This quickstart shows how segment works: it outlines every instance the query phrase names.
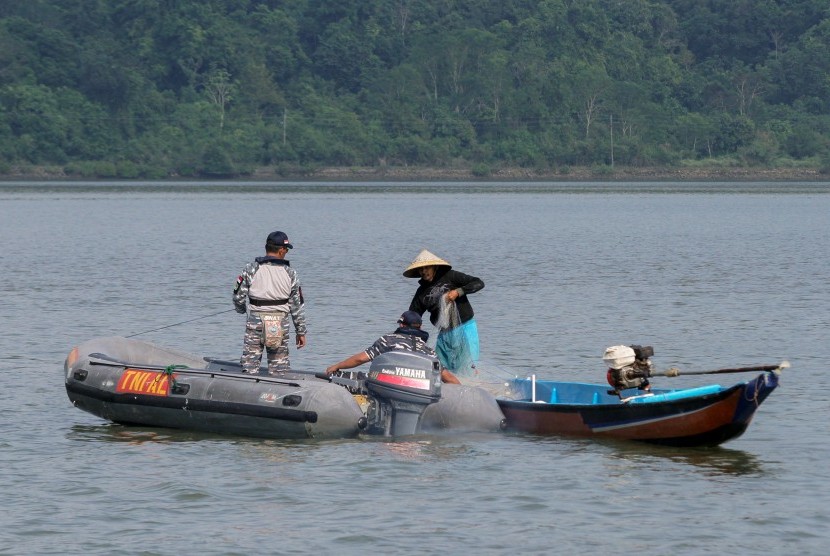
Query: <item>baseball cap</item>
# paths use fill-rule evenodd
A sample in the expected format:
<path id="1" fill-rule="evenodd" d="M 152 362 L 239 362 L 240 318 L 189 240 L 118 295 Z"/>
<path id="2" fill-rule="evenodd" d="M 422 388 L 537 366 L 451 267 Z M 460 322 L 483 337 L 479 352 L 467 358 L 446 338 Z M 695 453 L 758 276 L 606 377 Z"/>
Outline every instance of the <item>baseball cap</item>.
<path id="1" fill-rule="evenodd" d="M 422 318 L 418 313 L 414 311 L 409 310 L 404 312 L 398 320 L 398 324 L 411 325 L 422 325 Z"/>
<path id="2" fill-rule="evenodd" d="M 280 231 L 274 231 L 268 235 L 266 243 L 273 244 L 277 246 L 284 246 L 289 249 L 293 249 L 293 245 L 289 242 L 288 237 L 284 232 Z"/>

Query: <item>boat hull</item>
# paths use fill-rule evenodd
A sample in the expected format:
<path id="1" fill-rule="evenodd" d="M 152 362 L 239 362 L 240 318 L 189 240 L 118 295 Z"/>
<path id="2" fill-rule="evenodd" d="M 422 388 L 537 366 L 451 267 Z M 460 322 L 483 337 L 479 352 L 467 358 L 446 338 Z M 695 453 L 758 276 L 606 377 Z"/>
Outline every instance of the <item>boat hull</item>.
<path id="1" fill-rule="evenodd" d="M 442 396 L 439 402 L 428 406 L 423 414 L 421 422 L 421 430 L 425 432 L 440 432 L 449 430 L 453 432 L 493 432 L 505 430 L 505 418 L 494 396 L 483 388 L 470 385 L 446 383 L 442 385 Z"/>
<path id="2" fill-rule="evenodd" d="M 94 415 L 121 424 L 163 427 L 265 438 L 340 438 L 358 435 L 364 415 L 354 397 L 344 388 L 316 378 L 291 374 L 278 378 L 243 374 L 225 364 L 208 362 L 195 356 L 158 347 L 153 344 L 116 338 L 101 338 L 86 343 L 73 350 L 65 366 L 65 384 L 68 397 L 75 406 Z"/>
<path id="3" fill-rule="evenodd" d="M 65 363 L 65 384 L 68 397 L 75 406 L 101 418 L 121 424 L 160 427 L 273 439 L 330 438 L 355 437 L 366 429 L 368 401 L 366 395 L 309 373 L 291 372 L 276 377 L 243 374 L 239 362 L 204 359 L 194 355 L 145 342 L 117 337 L 92 339 L 73 349 Z M 421 418 L 417 432 L 462 431 L 489 432 L 503 430 L 504 417 L 493 396 L 481 388 L 446 384 L 439 401 L 428 406 Z"/>
<path id="4" fill-rule="evenodd" d="M 498 399 L 498 403 L 505 416 L 508 430 L 544 435 L 556 434 L 570 436 L 633 440 L 675 446 L 715 446 L 737 437 L 746 431 L 758 407 L 778 385 L 778 375 L 771 372 L 759 375 L 756 379 L 727 388 L 708 389 L 699 395 L 670 394 L 661 396 L 659 391 L 652 402 L 649 398 L 636 398 L 625 403 L 606 393 L 607 387 L 547 381 L 538 381 L 536 386 L 542 394 L 542 401 L 556 395 L 558 387 L 565 390 L 580 387 L 593 389 L 593 403 L 581 403 L 532 401 L 530 397 L 516 400 Z"/>

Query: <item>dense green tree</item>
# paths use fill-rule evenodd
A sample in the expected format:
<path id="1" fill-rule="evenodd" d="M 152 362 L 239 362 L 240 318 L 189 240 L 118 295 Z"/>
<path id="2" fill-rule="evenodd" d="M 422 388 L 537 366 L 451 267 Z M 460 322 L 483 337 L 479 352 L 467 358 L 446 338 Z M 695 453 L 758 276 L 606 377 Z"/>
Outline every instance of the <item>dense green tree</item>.
<path id="1" fill-rule="evenodd" d="M 830 6 L 822 0 L 344 0 L 33 0 L 0 4 L 0 171 L 26 164 L 59 165 L 87 175 L 143 177 L 245 174 L 260 165 L 305 169 L 326 165 L 470 165 L 482 176 L 503 164 L 552 169 L 572 165 L 673 165 L 685 159 L 729 158 L 736 164 L 771 164 L 792 159 L 819 165 L 830 157 Z"/>
<path id="2" fill-rule="evenodd" d="M 800 40 L 771 63 L 773 78 L 777 86 L 775 100 L 787 103 L 794 103 L 800 100 L 800 105 L 813 114 L 825 114 L 830 112 L 830 53 L 830 16 L 807 31 Z"/>

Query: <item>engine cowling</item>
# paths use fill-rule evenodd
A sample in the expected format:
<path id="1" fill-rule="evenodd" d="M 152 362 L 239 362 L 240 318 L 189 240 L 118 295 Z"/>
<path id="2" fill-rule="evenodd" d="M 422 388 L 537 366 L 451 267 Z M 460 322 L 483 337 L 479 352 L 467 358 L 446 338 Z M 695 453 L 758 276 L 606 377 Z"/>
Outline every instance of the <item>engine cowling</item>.
<path id="1" fill-rule="evenodd" d="M 441 398 L 441 366 L 437 358 L 413 352 L 394 351 L 381 354 L 372 361 L 365 386 L 370 395 L 369 422 L 370 427 L 388 436 L 397 436 L 418 433 L 422 414 L 430 404 L 438 402 Z"/>

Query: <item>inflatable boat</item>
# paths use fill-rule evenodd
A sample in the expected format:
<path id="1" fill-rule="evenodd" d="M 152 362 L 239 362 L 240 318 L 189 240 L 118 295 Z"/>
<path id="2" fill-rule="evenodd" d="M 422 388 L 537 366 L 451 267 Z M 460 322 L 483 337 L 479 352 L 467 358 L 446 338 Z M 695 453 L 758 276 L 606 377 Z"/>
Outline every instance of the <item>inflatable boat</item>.
<path id="1" fill-rule="evenodd" d="M 245 374 L 238 362 L 206 358 L 143 341 L 118 337 L 105 337 L 87 341 L 71 350 L 64 364 L 66 392 L 73 405 L 98 417 L 121 424 L 160 427 L 274 439 L 352 437 L 362 434 L 397 436 L 443 431 L 498 431 L 505 427 L 504 417 L 493 395 L 479 387 L 441 383 L 438 360 L 410 352 L 389 352 L 374 359 L 367 372 L 338 373 L 330 378 L 318 373 L 292 371 L 278 376 L 269 376 L 262 368 L 259 375 Z"/>

